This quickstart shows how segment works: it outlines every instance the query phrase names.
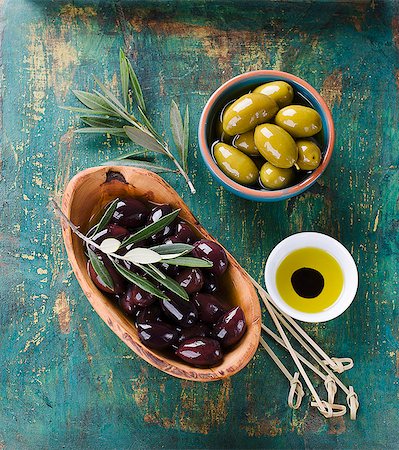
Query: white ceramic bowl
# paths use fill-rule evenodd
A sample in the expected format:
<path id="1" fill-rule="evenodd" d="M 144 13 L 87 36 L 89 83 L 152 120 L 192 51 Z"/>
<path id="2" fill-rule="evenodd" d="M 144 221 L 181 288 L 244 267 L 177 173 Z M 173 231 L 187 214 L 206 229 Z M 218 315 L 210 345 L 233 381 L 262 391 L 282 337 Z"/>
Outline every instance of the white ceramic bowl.
<path id="1" fill-rule="evenodd" d="M 290 236 L 279 243 L 271 252 L 267 260 L 265 270 L 265 281 L 266 287 L 275 304 L 282 311 L 293 318 L 306 322 L 322 322 L 330 320 L 342 314 L 350 305 L 355 297 L 358 285 L 358 273 L 356 265 L 350 253 L 341 243 L 329 236 L 320 233 L 310 232 L 304 232 Z M 342 270 L 344 278 L 343 288 L 341 293 L 337 300 L 328 308 L 321 312 L 315 313 L 307 313 L 296 310 L 287 304 L 280 295 L 276 286 L 276 272 L 279 266 L 286 256 L 296 250 L 307 247 L 318 248 L 325 251 L 335 258 Z"/>

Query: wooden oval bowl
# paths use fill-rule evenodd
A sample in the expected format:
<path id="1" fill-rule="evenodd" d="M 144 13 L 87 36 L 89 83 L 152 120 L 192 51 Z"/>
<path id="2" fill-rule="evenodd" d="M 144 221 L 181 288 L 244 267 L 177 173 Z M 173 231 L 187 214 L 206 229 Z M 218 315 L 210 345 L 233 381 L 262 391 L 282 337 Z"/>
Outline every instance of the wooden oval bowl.
<path id="1" fill-rule="evenodd" d="M 247 323 L 247 330 L 241 341 L 226 354 L 223 361 L 219 366 L 211 368 L 196 368 L 158 351 L 147 348 L 140 342 L 136 328 L 113 301 L 105 296 L 92 282 L 87 272 L 86 265 L 87 260 L 81 240 L 63 222 L 63 236 L 69 260 L 82 289 L 96 312 L 120 339 L 139 356 L 157 368 L 173 376 L 185 379 L 205 382 L 226 378 L 238 372 L 248 363 L 256 351 L 260 336 L 261 314 L 259 301 L 255 290 L 246 273 L 232 256 L 226 251 L 230 264 L 223 278 L 225 291 L 232 306 L 240 305 L 244 312 Z M 69 182 L 63 197 L 63 212 L 84 232 L 88 231 L 89 224 L 111 200 L 117 197 L 136 197 L 159 203 L 169 203 L 175 208 L 181 208 L 180 216 L 191 225 L 198 235 L 216 241 L 199 223 L 178 194 L 159 176 L 146 170 L 129 167 L 91 167 L 79 173 Z"/>

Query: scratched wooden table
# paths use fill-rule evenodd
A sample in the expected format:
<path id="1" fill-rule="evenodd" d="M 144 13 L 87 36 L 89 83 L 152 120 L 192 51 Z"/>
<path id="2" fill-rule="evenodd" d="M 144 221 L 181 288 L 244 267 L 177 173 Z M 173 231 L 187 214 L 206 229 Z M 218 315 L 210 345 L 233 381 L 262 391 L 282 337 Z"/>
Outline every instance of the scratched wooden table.
<path id="1" fill-rule="evenodd" d="M 398 292 L 399 28 L 399 7 L 392 2 L 318 3 L 236 2 L 215 3 L 197 2 L 84 2 L 0 0 L 1 187 L 0 418 L 0 449 L 250 448 L 398 448 L 399 323 L 397 305 Z M 286 406 L 288 384 L 261 349 L 247 368 L 231 379 L 211 384 L 198 384 L 171 378 L 138 359 L 108 328 L 92 310 L 75 279 L 66 258 L 59 226 L 47 205 L 49 196 L 60 198 L 65 185 L 76 172 L 122 153 L 127 147 L 102 137 L 74 137 L 71 130 L 79 124 L 75 116 L 58 107 L 74 101 L 70 89 L 92 87 L 92 72 L 118 90 L 115 77 L 119 46 L 131 52 L 149 107 L 159 129 L 166 129 L 171 98 L 190 106 L 192 120 L 189 164 L 198 193 L 192 197 L 183 182 L 167 176 L 201 221 L 259 281 L 268 252 L 281 239 L 300 230 L 322 231 L 339 239 L 352 252 L 360 270 L 360 287 L 353 307 L 333 322 L 305 327 L 335 356 L 354 356 L 355 368 L 341 377 L 355 386 L 361 401 L 358 421 L 352 422 L 346 417 L 327 421 L 305 401 L 301 410 L 294 412 Z M 249 203 L 228 193 L 212 180 L 199 157 L 195 131 L 199 115 L 210 93 L 227 79 L 242 72 L 260 68 L 283 69 L 304 78 L 320 90 L 332 109 L 337 133 L 335 153 L 327 172 L 311 190 L 296 198 L 277 204 Z"/>

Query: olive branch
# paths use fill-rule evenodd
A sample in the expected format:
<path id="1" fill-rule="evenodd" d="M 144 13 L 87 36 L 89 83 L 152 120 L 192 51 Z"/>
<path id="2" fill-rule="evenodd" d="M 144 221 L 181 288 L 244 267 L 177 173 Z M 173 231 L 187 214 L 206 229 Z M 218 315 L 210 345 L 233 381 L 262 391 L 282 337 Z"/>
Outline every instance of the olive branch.
<path id="1" fill-rule="evenodd" d="M 55 211 L 77 236 L 87 244 L 87 254 L 95 272 L 107 288 L 112 290 L 114 286 L 113 280 L 102 259 L 93 249 L 95 249 L 108 257 L 119 274 L 142 289 L 159 298 L 168 300 L 168 296 L 147 279 L 129 270 L 119 262 L 126 261 L 141 269 L 145 274 L 172 292 L 185 300 L 189 300 L 187 292 L 174 280 L 166 275 L 153 264 L 165 262 L 164 263 L 186 267 L 210 268 L 214 264 L 210 261 L 185 255 L 192 251 L 194 247 L 188 244 L 179 243 L 163 244 L 150 247 L 136 247 L 128 250 L 123 256 L 115 252 L 137 242 L 147 238 L 160 231 L 175 220 L 181 209 L 175 210 L 143 228 L 121 241 L 115 238 L 106 238 L 99 244 L 91 238 L 104 229 L 108 224 L 115 210 L 119 199 L 117 198 L 109 205 L 98 223 L 85 235 L 79 229 L 65 214 L 57 203 L 51 198 Z"/>
<path id="2" fill-rule="evenodd" d="M 63 106 L 64 109 L 80 114 L 80 118 L 87 126 L 83 128 L 76 129 L 74 133 L 85 134 L 105 134 L 128 138 L 137 145 L 142 147 L 145 151 L 134 151 L 104 163 L 102 165 L 126 165 L 144 168 L 157 172 L 178 172 L 183 176 L 192 193 L 197 192 L 188 174 L 189 126 L 189 111 L 187 105 L 185 110 L 184 121 L 176 103 L 172 99 L 170 111 L 170 123 L 173 139 L 179 155 L 180 161 L 173 154 L 168 144 L 155 129 L 149 118 L 142 90 L 139 81 L 131 63 L 121 48 L 120 50 L 120 81 L 122 93 L 122 101 L 118 99 L 116 95 L 94 76 L 94 80 L 100 89 L 90 92 L 78 90 L 73 90 L 74 95 L 86 107 Z M 145 160 L 147 151 L 166 155 L 174 163 L 176 171 Z M 133 108 L 138 112 L 139 118 L 133 112 Z"/>

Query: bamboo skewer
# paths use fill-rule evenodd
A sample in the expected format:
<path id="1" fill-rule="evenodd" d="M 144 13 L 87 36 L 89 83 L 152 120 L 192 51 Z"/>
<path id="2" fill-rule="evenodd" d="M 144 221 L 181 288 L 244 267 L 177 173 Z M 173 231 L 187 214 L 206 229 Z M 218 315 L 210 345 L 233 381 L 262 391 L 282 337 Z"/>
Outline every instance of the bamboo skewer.
<path id="1" fill-rule="evenodd" d="M 346 387 L 333 372 L 341 373 L 353 367 L 353 362 L 351 358 L 341 358 L 329 357 L 319 345 L 290 317 L 279 310 L 268 293 L 254 279 L 250 277 L 260 296 L 281 337 L 262 324 L 262 329 L 289 352 L 299 371 L 292 376 L 263 338 L 260 338 L 260 342 L 276 364 L 289 380 L 291 384 L 291 388 L 288 402 L 290 407 L 298 408 L 304 394 L 300 392 L 299 385 L 299 372 L 301 375 L 315 400 L 311 402 L 311 406 L 315 406 L 326 418 L 342 416 L 346 413 L 346 406 L 333 403 L 337 392 L 337 385 L 347 394 L 346 398 L 350 413 L 350 419 L 355 420 L 359 403 L 357 395 L 352 386 Z M 323 380 L 328 396 L 327 401 L 321 400 L 316 390 L 310 380 L 302 364 L 303 363 Z M 282 325 L 302 346 L 313 358 L 326 373 L 325 374 L 294 349 L 288 339 Z M 298 401 L 293 405 L 293 397 L 296 393 Z"/>
<path id="2" fill-rule="evenodd" d="M 289 352 L 293 360 L 304 380 L 314 398 L 320 412 L 324 415 L 329 416 L 331 413 L 328 408 L 324 405 L 303 367 L 290 343 L 276 315 L 264 293 L 262 288 L 257 290 L 258 291 L 277 329 Z"/>
<path id="3" fill-rule="evenodd" d="M 285 319 L 280 312 L 278 312 L 276 307 L 274 306 L 277 315 L 279 319 L 284 326 L 301 345 L 313 358 L 327 373 L 335 382 L 347 395 L 347 401 L 350 411 L 350 415 L 352 420 L 356 419 L 357 410 L 359 406 L 358 398 L 352 386 L 346 387 L 337 376 L 333 373 L 331 369 L 324 360 L 322 360 L 296 332 Z"/>
<path id="4" fill-rule="evenodd" d="M 299 379 L 299 373 L 295 372 L 293 377 L 281 361 L 261 336 L 260 338 L 260 342 L 267 352 L 272 359 L 289 381 L 291 386 L 288 397 L 288 403 L 289 407 L 293 409 L 297 409 L 300 407 L 304 393 L 301 381 Z M 295 395 L 296 397 L 296 402 L 294 403 Z"/>

